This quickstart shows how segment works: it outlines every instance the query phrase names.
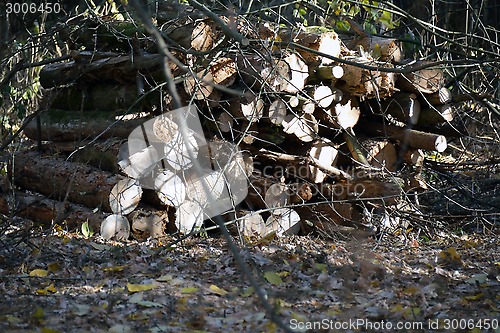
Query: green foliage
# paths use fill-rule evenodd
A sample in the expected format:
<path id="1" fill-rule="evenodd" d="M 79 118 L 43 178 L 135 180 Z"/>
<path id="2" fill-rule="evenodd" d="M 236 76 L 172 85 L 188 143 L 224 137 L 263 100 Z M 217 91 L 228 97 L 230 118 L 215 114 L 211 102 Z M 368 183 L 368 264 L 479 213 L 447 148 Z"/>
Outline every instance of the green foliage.
<path id="1" fill-rule="evenodd" d="M 393 29 L 399 26 L 399 22 L 395 20 L 391 12 L 385 10 L 383 4 L 378 1 L 368 0 L 359 0 L 356 3 L 344 0 L 319 0 L 315 2 L 318 7 L 322 8 L 325 12 L 325 17 L 331 17 L 327 20 L 336 30 L 350 30 L 350 24 L 346 18 L 349 18 L 358 22 L 362 22 L 362 26 L 365 31 L 374 34 L 381 33 L 385 31 Z M 310 11 L 307 6 L 300 2 L 295 5 L 293 13 L 294 17 L 300 21 L 305 26 L 317 24 L 319 22 L 309 22 L 310 16 Z"/>
<path id="2" fill-rule="evenodd" d="M 81 228 L 82 234 L 83 235 L 86 240 L 94 235 L 94 231 L 93 230 L 90 226 L 87 220 L 82 224 Z"/>

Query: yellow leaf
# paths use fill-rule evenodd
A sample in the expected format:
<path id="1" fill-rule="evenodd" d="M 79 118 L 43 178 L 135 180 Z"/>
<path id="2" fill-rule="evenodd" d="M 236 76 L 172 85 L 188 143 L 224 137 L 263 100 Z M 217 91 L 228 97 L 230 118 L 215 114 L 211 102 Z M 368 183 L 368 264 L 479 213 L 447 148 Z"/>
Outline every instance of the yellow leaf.
<path id="1" fill-rule="evenodd" d="M 483 293 L 479 293 L 479 294 L 471 296 L 466 296 L 465 299 L 469 301 L 476 301 L 480 300 L 483 296 Z"/>
<path id="2" fill-rule="evenodd" d="M 128 291 L 131 292 L 135 292 L 151 290 L 157 287 L 156 285 L 152 284 L 134 284 L 128 283 L 127 286 Z"/>
<path id="3" fill-rule="evenodd" d="M 243 297 L 248 297 L 252 295 L 253 295 L 254 291 L 254 288 L 252 287 L 248 287 L 244 289 L 242 294 L 240 295 Z"/>
<path id="4" fill-rule="evenodd" d="M 33 269 L 29 274 L 29 276 L 36 277 L 44 277 L 48 276 L 49 272 L 47 270 L 41 269 Z"/>
<path id="5" fill-rule="evenodd" d="M 409 287 L 405 289 L 404 288 L 403 293 L 411 295 L 416 294 L 419 290 L 418 288 L 414 287 Z"/>
<path id="6" fill-rule="evenodd" d="M 60 264 L 56 262 L 54 263 L 52 263 L 47 266 L 48 270 L 53 273 L 55 273 L 59 271 L 60 269 Z"/>
<path id="7" fill-rule="evenodd" d="M 447 251 L 449 254 L 452 260 L 459 260 L 460 258 L 460 256 L 456 249 L 452 247 L 451 247 L 447 249 Z"/>
<path id="8" fill-rule="evenodd" d="M 41 307 L 37 307 L 32 315 L 32 317 L 36 319 L 40 319 L 44 317 L 44 311 Z"/>
<path id="9" fill-rule="evenodd" d="M 185 287 L 187 288 L 182 288 L 181 291 L 182 294 L 188 294 L 197 292 L 200 289 L 196 287 Z"/>
<path id="10" fill-rule="evenodd" d="M 228 292 L 225 290 L 215 285 L 211 285 L 209 288 L 212 292 L 220 296 L 224 296 L 227 295 Z"/>
<path id="11" fill-rule="evenodd" d="M 54 285 L 52 284 L 51 283 L 48 287 L 41 289 L 36 290 L 37 294 L 42 295 L 51 294 L 56 292 L 57 291 Z"/>
<path id="12" fill-rule="evenodd" d="M 119 266 L 114 266 L 106 267 L 102 269 L 105 272 L 119 272 L 124 270 L 127 266 L 128 265 L 121 265 Z"/>
<path id="13" fill-rule="evenodd" d="M 277 286 L 283 283 L 283 281 L 279 275 L 275 272 L 270 271 L 266 272 L 264 274 L 265 279 L 270 283 Z"/>

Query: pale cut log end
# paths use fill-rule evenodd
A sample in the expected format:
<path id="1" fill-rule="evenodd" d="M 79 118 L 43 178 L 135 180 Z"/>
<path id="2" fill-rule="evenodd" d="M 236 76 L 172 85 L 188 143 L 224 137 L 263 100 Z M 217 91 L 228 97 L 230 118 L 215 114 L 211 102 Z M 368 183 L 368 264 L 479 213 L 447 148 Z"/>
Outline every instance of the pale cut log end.
<path id="1" fill-rule="evenodd" d="M 299 214 L 294 210 L 290 208 L 282 208 L 273 210 L 271 216 L 267 219 L 266 223 L 267 229 L 268 234 L 275 232 L 278 237 L 289 235 L 297 234 L 300 230 L 300 222 L 301 220 Z"/>
<path id="2" fill-rule="evenodd" d="M 128 239 L 130 234 L 130 225 L 128 220 L 126 217 L 116 214 L 114 214 L 107 217 L 101 224 L 100 233 L 103 238 L 108 240 L 113 238 L 119 241 L 124 241 Z"/>
<path id="3" fill-rule="evenodd" d="M 123 215 L 127 215 L 133 211 L 137 207 L 142 196 L 142 188 L 135 179 L 123 179 L 118 182 L 113 188 L 109 196 L 109 202 L 112 212 L 116 214 Z"/>

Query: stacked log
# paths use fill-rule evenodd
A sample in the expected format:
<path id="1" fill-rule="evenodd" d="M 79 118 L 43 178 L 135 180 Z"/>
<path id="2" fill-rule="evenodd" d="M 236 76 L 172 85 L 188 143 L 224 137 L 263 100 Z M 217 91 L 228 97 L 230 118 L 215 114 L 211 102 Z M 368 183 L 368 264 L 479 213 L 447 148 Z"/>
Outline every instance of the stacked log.
<path id="1" fill-rule="evenodd" d="M 387 174 L 395 175 L 404 166 L 420 171 L 422 150 L 442 152 L 446 149 L 446 137 L 422 130 L 452 120 L 453 114 L 451 93 L 443 87 L 444 77 L 440 68 L 418 69 L 422 63 L 414 64 L 415 71 L 396 74 L 395 64 L 404 62 L 400 46 L 394 39 L 370 38 L 351 45 L 351 50 L 343 48 L 340 38 L 334 31 L 298 31 L 238 25 L 239 33 L 258 41 L 220 56 L 216 45 L 222 34 L 217 23 L 207 18 L 188 22 L 182 21 L 162 28 L 167 41 L 175 43 L 177 61 L 167 60 L 159 54 L 156 45 L 141 26 L 124 22 L 110 23 L 105 27 L 91 21 L 72 39 L 76 46 L 90 49 L 88 31 L 92 30 L 92 51 L 74 51 L 72 61 L 44 66 L 40 74 L 40 81 L 44 88 L 54 90 L 52 106 L 26 127 L 24 132 L 27 137 L 40 143 L 49 141 L 52 149 L 60 152 L 60 157 L 50 157 L 43 153 L 23 152 L 16 155 L 11 171 L 18 186 L 60 201 L 78 204 L 113 214 L 102 221 L 101 232 L 107 238 L 128 239 L 130 230 L 146 231 L 159 238 L 169 229 L 168 223 L 183 234 L 201 226 L 206 218 L 206 190 L 190 170 L 194 162 L 183 146 L 201 147 L 197 135 L 181 139 L 179 126 L 159 114 L 172 110 L 170 92 L 163 84 L 163 64 L 169 67 L 183 105 L 196 105 L 202 124 L 201 132 L 216 146 L 238 144 L 244 153 L 225 160 L 226 168 L 248 181 L 249 193 L 244 203 L 233 207 L 234 214 L 226 214 L 244 235 L 264 237 L 273 233 L 279 236 L 297 232 L 310 224 L 326 232 L 335 232 L 337 225 L 361 228 L 366 205 L 389 207 L 396 205 L 403 189 L 400 184 L 392 182 Z M 118 174 L 83 165 L 81 161 L 68 161 L 82 148 L 94 147 L 104 152 L 106 143 L 118 139 L 126 145 L 109 144 L 120 170 Z M 215 197 L 228 186 L 223 172 L 204 175 L 204 182 Z M 145 139 L 147 144 L 136 151 L 129 151 L 124 139 L 139 138 L 147 126 L 156 137 Z M 140 55 L 125 52 L 128 44 L 123 41 L 137 39 Z M 146 176 L 153 177 L 149 188 L 154 194 L 139 182 Z M 69 155 L 66 146 L 71 141 L 76 149 Z M 221 148 L 213 149 L 205 154 L 212 156 Z M 10 210 L 4 203 L 0 207 L 4 212 Z M 364 51 L 355 49 L 362 44 Z"/>

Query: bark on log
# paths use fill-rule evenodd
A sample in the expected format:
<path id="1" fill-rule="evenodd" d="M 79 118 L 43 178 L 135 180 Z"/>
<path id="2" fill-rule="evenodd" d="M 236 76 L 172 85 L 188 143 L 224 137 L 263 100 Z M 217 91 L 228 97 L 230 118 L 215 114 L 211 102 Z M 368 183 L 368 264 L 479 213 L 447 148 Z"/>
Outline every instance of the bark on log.
<path id="1" fill-rule="evenodd" d="M 134 238 L 143 241 L 149 238 L 157 239 L 165 236 L 165 232 L 169 221 L 169 216 L 167 211 L 163 210 L 156 210 L 149 207 L 142 207 L 137 209 L 127 216 L 130 222 L 131 220 L 131 232 Z"/>
<path id="2" fill-rule="evenodd" d="M 305 28 L 305 31 L 299 32 L 298 33 L 287 29 L 280 30 L 277 34 L 277 38 L 282 41 L 284 46 L 291 48 L 287 43 L 294 42 L 301 45 L 318 52 L 326 54 L 333 57 L 339 57 L 341 52 L 341 42 L 337 34 L 333 31 L 322 32 L 312 28 Z M 308 65 L 329 65 L 335 61 L 329 57 L 325 57 L 303 49 L 296 49 L 300 54 Z"/>
<path id="3" fill-rule="evenodd" d="M 364 123 L 359 127 L 367 133 L 373 136 L 385 138 L 389 137 L 394 140 L 398 140 L 402 145 L 406 145 L 410 147 L 430 151 L 434 151 L 443 152 L 447 147 L 447 142 L 444 136 L 410 129 L 398 127 L 397 126 L 372 122 L 373 123 Z"/>
<path id="4" fill-rule="evenodd" d="M 370 52 L 372 57 L 377 60 L 387 62 L 398 63 L 402 61 L 404 54 L 401 43 L 397 39 L 374 36 L 369 36 L 363 38 L 359 40 L 345 40 L 347 48 L 352 49 L 356 49 L 357 45 L 361 45 L 366 52 Z"/>
<path id="5" fill-rule="evenodd" d="M 453 96 L 451 92 L 448 88 L 444 87 L 443 87 L 439 89 L 439 91 L 432 94 L 423 95 L 423 98 L 426 103 L 434 106 L 450 104 L 453 102 Z"/>
<path id="6" fill-rule="evenodd" d="M 344 74 L 344 70 L 342 66 L 336 65 L 329 65 L 331 66 L 326 66 L 310 67 L 310 76 L 307 80 L 312 83 L 316 83 L 316 81 L 330 81 L 333 86 L 337 80 L 342 78 Z"/>
<path id="7" fill-rule="evenodd" d="M 71 84 L 78 82 L 90 82 L 110 80 L 117 82 L 136 82 L 137 78 L 137 73 L 158 80 L 163 80 L 163 74 L 162 67 L 164 60 L 162 56 L 158 54 L 151 54 L 128 56 L 117 54 L 107 54 L 103 58 L 98 57 L 95 61 L 94 53 L 86 52 L 82 52 L 74 56 L 75 60 L 63 63 L 55 63 L 44 66 L 40 72 L 40 83 L 44 88 L 48 88 Z M 174 63 L 167 62 L 174 76 L 178 74 L 180 70 Z"/>
<path id="8" fill-rule="evenodd" d="M 441 124 L 447 122 L 451 122 L 454 117 L 454 113 L 453 106 L 449 104 L 443 105 L 432 106 L 422 109 L 421 113 L 417 124 L 422 126 L 429 125 L 434 125 Z"/>
<path id="9" fill-rule="evenodd" d="M 374 114 L 383 115 L 391 122 L 393 116 L 396 120 L 405 124 L 410 124 L 414 125 L 418 122 L 421 111 L 421 106 L 416 94 L 412 93 L 397 93 L 391 97 L 378 101 L 373 99 L 368 102 L 369 106 Z"/>
<path id="10" fill-rule="evenodd" d="M 382 168 L 391 172 L 396 171 L 396 166 L 398 159 L 397 153 L 394 145 L 387 140 L 378 141 L 370 140 L 366 140 L 361 143 L 363 147 L 366 151 L 366 155 L 368 163 L 373 166 L 377 168 Z"/>
<path id="11" fill-rule="evenodd" d="M 14 199 L 9 196 L 5 195 L 0 196 L 0 213 L 10 216 L 11 215 L 22 217 L 44 225 L 47 228 L 56 223 L 71 230 L 80 230 L 82 223 L 87 222 L 92 229 L 97 232 L 100 228 L 101 222 L 106 216 L 103 212 L 95 212 L 91 209 L 87 207 L 69 202 L 64 202 L 53 200 L 41 195 L 37 195 L 16 191 Z"/>
<path id="12" fill-rule="evenodd" d="M 196 100 L 204 100 L 210 96 L 214 89 L 213 81 L 213 77 L 210 71 L 204 70 L 200 70 L 195 76 L 191 76 L 185 79 L 183 86 L 187 94 Z"/>
<path id="13" fill-rule="evenodd" d="M 249 54 L 247 55 L 238 54 L 235 56 L 238 69 L 239 76 L 243 79 L 244 83 L 252 90 L 257 91 L 263 87 L 267 90 L 278 92 L 284 91 L 291 79 L 291 73 L 289 64 L 283 60 L 271 59 L 267 59 L 260 55 Z"/>
<path id="14" fill-rule="evenodd" d="M 72 202 L 81 204 L 91 208 L 100 208 L 107 212 L 111 212 L 109 201 L 109 197 L 111 190 L 120 179 L 119 176 L 106 172 L 78 163 L 68 162 L 63 159 L 41 156 L 34 152 L 18 152 L 14 157 L 14 164 L 11 168 L 15 183 L 23 188 L 44 194 L 51 197 L 59 200 L 63 200 L 67 197 Z"/>
<path id="15" fill-rule="evenodd" d="M 384 98 L 392 95 L 395 89 L 396 77 L 394 73 L 367 70 L 353 65 L 343 64 L 344 74 L 341 79 L 337 82 L 337 87 L 355 96 L 362 96 L 368 98 Z M 346 57 L 346 60 L 354 61 L 358 63 L 372 66 L 387 67 L 391 68 L 393 65 L 386 63 L 374 61 L 359 57 Z"/>
<path id="16" fill-rule="evenodd" d="M 163 105 L 168 105 L 171 101 L 170 95 L 166 94 L 161 95 L 159 91 L 153 91 L 143 96 L 138 90 L 137 86 L 129 84 L 119 85 L 115 83 L 105 83 L 97 82 L 86 87 L 74 86 L 64 87 L 58 90 L 51 104 L 51 108 L 72 111 L 88 110 L 95 111 L 105 111 L 128 110 L 137 111 L 143 108 L 151 109 L 154 107 L 159 108 Z"/>
<path id="17" fill-rule="evenodd" d="M 115 117 L 121 118 L 121 116 L 116 116 L 111 113 L 89 113 L 67 112 L 60 110 L 49 110 L 40 116 L 41 128 L 41 133 L 38 133 L 37 124 L 37 118 L 33 119 L 23 130 L 24 134 L 31 140 L 54 141 L 81 141 L 87 139 L 99 137 L 103 139 L 114 137 L 126 139 L 135 128 L 145 122 L 148 118 L 141 118 L 126 120 L 114 120 Z"/>

